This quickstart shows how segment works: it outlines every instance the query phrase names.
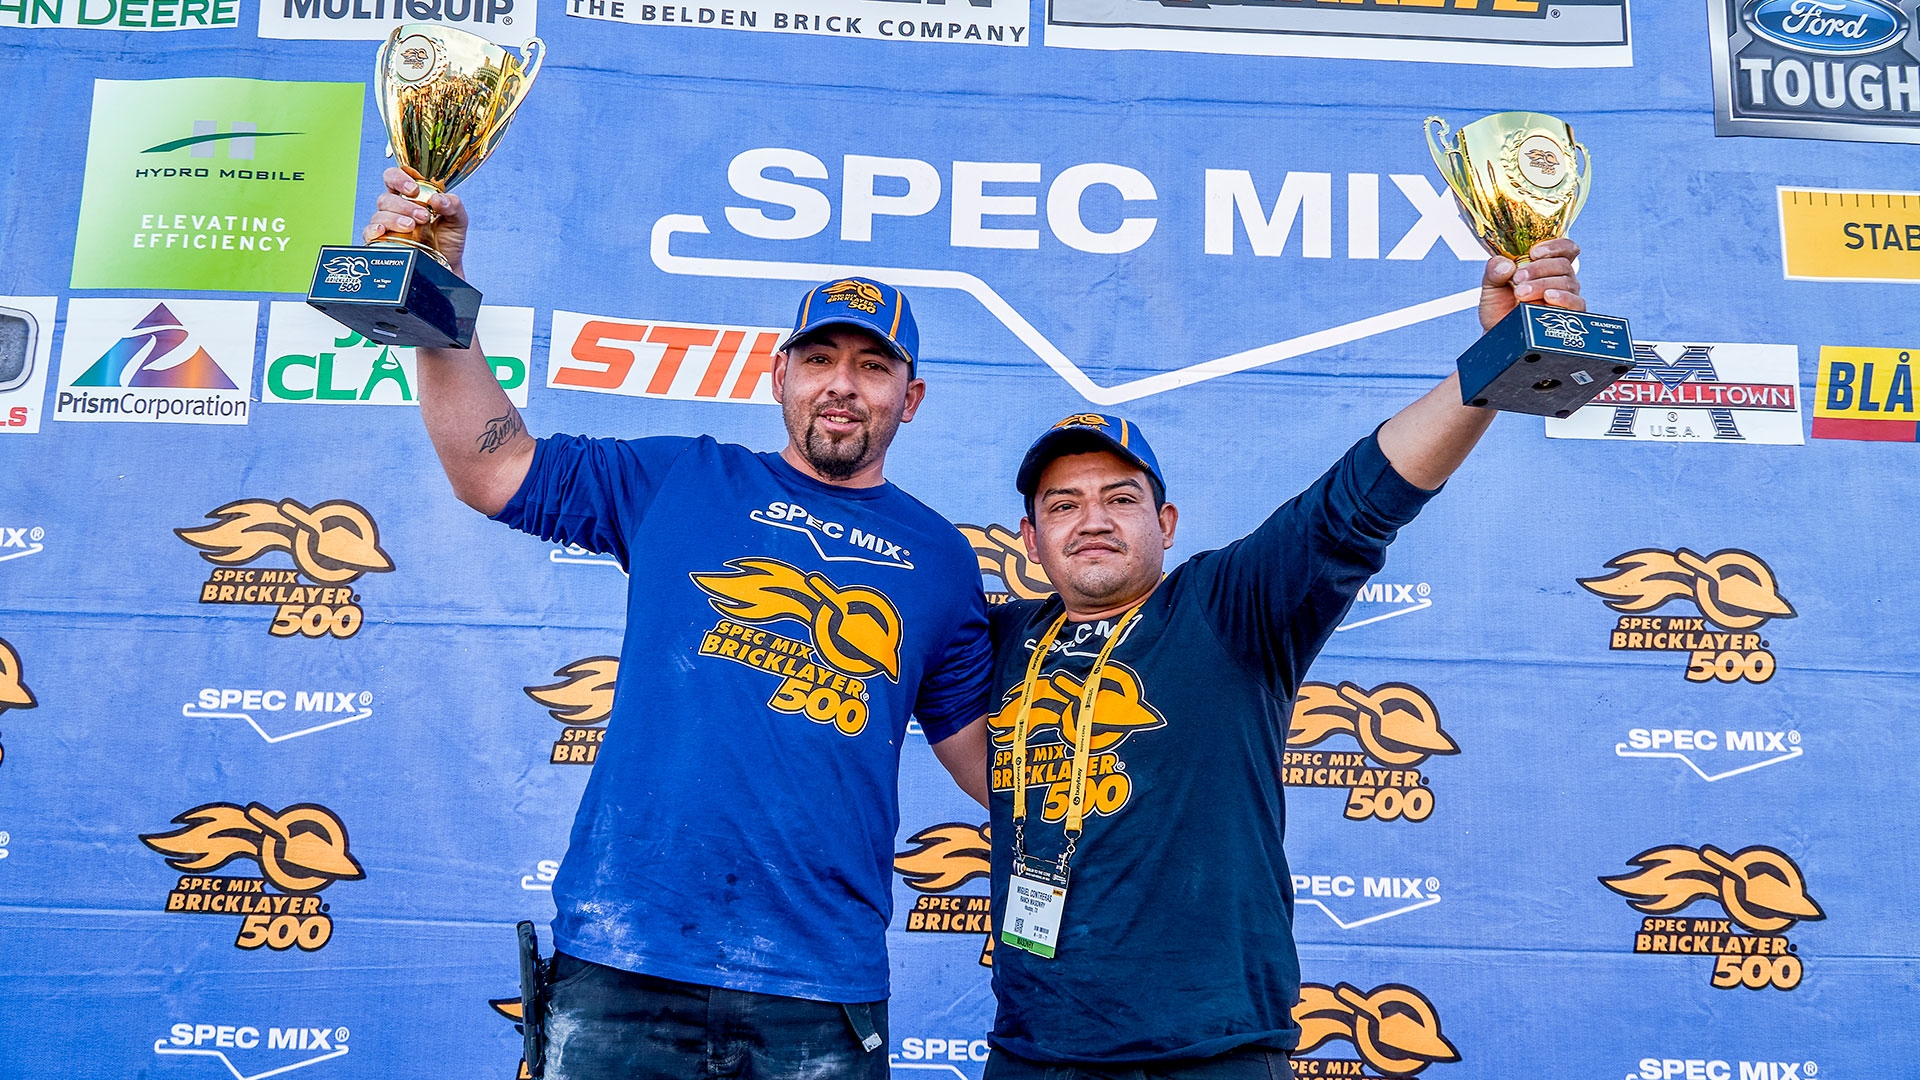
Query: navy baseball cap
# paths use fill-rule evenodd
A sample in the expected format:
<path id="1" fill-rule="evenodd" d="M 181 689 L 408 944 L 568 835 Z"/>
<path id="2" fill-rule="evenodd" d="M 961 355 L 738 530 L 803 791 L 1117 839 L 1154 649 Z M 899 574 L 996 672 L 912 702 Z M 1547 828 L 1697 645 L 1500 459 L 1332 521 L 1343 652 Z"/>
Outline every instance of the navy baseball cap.
<path id="1" fill-rule="evenodd" d="M 821 284 L 809 291 L 801 302 L 792 332 L 777 348 L 782 352 L 803 337 L 825 327 L 843 325 L 867 331 L 880 339 L 895 357 L 914 367 L 918 349 L 917 325 L 904 295 L 899 289 L 867 278 L 849 277 Z"/>
<path id="2" fill-rule="evenodd" d="M 1110 452 L 1146 472 L 1157 489 L 1156 495 L 1164 502 L 1165 482 L 1153 451 L 1138 427 L 1121 418 L 1105 414 L 1079 413 L 1060 420 L 1031 445 L 1022 461 L 1016 477 L 1016 486 L 1022 496 L 1031 500 L 1043 469 L 1057 457 L 1086 452 Z"/>

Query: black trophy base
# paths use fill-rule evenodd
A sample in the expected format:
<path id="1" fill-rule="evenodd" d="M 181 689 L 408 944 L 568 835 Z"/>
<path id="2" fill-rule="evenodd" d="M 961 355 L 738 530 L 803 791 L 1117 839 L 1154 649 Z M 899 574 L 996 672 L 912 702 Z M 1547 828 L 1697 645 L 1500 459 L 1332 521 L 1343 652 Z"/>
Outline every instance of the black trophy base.
<path id="1" fill-rule="evenodd" d="M 423 251 L 399 244 L 361 247 L 322 247 L 307 303 L 370 341 L 400 346 L 452 349 L 470 346 L 483 294 Z"/>
<path id="2" fill-rule="evenodd" d="M 1463 405 L 1565 419 L 1631 370 L 1634 363 L 1630 328 L 1624 319 L 1522 302 L 1458 359 Z"/>

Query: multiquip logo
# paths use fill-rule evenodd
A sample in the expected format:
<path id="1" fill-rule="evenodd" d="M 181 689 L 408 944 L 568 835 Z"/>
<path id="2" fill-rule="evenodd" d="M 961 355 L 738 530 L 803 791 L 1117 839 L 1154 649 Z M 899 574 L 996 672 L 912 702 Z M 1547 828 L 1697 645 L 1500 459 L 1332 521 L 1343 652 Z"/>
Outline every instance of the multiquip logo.
<path id="1" fill-rule="evenodd" d="M 1825 913 L 1809 894 L 1801 868 L 1781 850 L 1765 845 L 1749 846 L 1731 854 L 1712 846 L 1669 845 L 1650 849 L 1628 860 L 1634 872 L 1598 879 L 1607 888 L 1627 898 L 1630 907 L 1645 914 L 1634 937 L 1635 954 L 1696 955 L 1714 959 L 1710 981 L 1715 988 L 1794 989 L 1803 980 L 1804 964 L 1797 945 L 1785 935 L 1798 922 L 1825 920 Z M 1678 913 L 1701 899 L 1717 903 L 1729 918 L 1678 917 Z"/>
<path id="2" fill-rule="evenodd" d="M 997 579 L 1001 588 L 987 588 L 986 595 L 989 604 L 997 605 L 1013 600 L 1038 600 L 1053 595 L 1055 591 L 1044 569 L 1028 555 L 1018 529 L 996 524 L 981 525 L 961 524 L 956 526 L 973 549 L 983 578 Z"/>
<path id="3" fill-rule="evenodd" d="M 173 530 L 181 539 L 199 550 L 202 558 L 216 566 L 200 589 L 200 604 L 270 605 L 276 608 L 267 631 L 275 637 L 352 638 L 365 622 L 360 596 L 351 585 L 365 574 L 391 572 L 395 566 L 380 546 L 377 526 L 366 508 L 342 499 L 306 506 L 294 500 L 242 499 L 227 503 L 206 514 L 215 524 Z M 293 569 L 241 568 L 280 550 L 292 557 Z"/>
<path id="4" fill-rule="evenodd" d="M 990 876 L 990 826 L 948 821 L 920 830 L 907 840 L 912 847 L 895 855 L 894 869 L 918 895 L 906 915 L 905 932 L 982 937 L 979 964 L 991 967 L 993 946 L 989 896 L 985 893 L 962 893 L 958 890 L 978 881 L 983 887 Z"/>
<path id="5" fill-rule="evenodd" d="M 270 310 L 262 401 L 278 403 L 324 405 L 417 405 L 419 380 L 415 349 L 369 341 L 303 302 L 273 301 Z M 516 407 L 526 408 L 535 311 L 530 307 L 482 306 L 474 329 L 498 381 Z"/>
<path id="6" fill-rule="evenodd" d="M 1303 982 L 1292 1016 L 1301 1029 L 1298 1046 L 1290 1060 L 1294 1077 L 1412 1077 L 1436 1063 L 1458 1062 L 1461 1056 L 1444 1034 L 1436 1008 L 1424 994 L 1409 986 L 1390 982 L 1367 993 L 1346 982 L 1333 986 Z M 1337 1042 L 1351 1043 L 1357 1058 L 1305 1057 L 1316 1049 Z"/>
<path id="7" fill-rule="evenodd" d="M 1634 342 L 1635 364 L 1631 371 L 1567 419 L 1546 418 L 1546 434 L 1551 438 L 1616 439 L 1665 442 L 1680 441 L 1797 445 L 1803 443 L 1797 348 L 1791 345 Z"/>
<path id="8" fill-rule="evenodd" d="M 774 350 L 787 331 L 777 328 L 625 319 L 554 311 L 547 381 L 549 388 L 693 401 L 776 404 L 770 387 Z"/>
<path id="9" fill-rule="evenodd" d="M 4 639 L 0 639 L 0 715 L 4 715 L 8 709 L 32 709 L 37 707 L 37 699 L 24 680 L 23 665 L 18 653 L 12 645 Z M 0 744 L 0 763 L 4 763 L 5 753 L 4 746 Z"/>
<path id="10" fill-rule="evenodd" d="M 243 425 L 248 422 L 258 304 L 252 301 L 95 299 L 70 300 L 54 416 L 58 420 Z"/>
<path id="11" fill-rule="evenodd" d="M 552 718 L 565 726 L 562 734 L 552 745 L 550 763 L 557 765 L 593 765 L 606 732 L 604 725 L 610 715 L 618 679 L 619 660 L 616 656 L 602 655 L 578 660 L 563 666 L 552 673 L 562 681 L 544 685 L 523 687 L 523 692 L 533 701 L 546 708 Z"/>
<path id="12" fill-rule="evenodd" d="M 233 1076 L 242 1080 L 263 1080 L 270 1076 L 282 1075 L 349 1054 L 349 1028 L 336 1024 L 285 1026 L 266 1024 L 219 1024 L 182 1022 L 170 1025 L 167 1034 L 155 1040 L 153 1050 L 157 1056 L 206 1057 L 220 1061 Z"/>
<path id="13" fill-rule="evenodd" d="M 1780 595 L 1772 569 L 1756 555 L 1739 549 L 1722 549 L 1705 558 L 1687 549 L 1642 548 L 1619 555 L 1605 565 L 1615 573 L 1577 581 L 1582 587 L 1602 598 L 1608 608 L 1622 613 L 1609 637 L 1610 650 L 1685 653 L 1685 677 L 1689 682 L 1762 683 L 1771 679 L 1778 665 L 1769 642 L 1757 632 L 1770 620 L 1796 617 L 1793 607 Z M 1691 601 L 1702 617 L 1647 615 L 1676 600 Z"/>
<path id="14" fill-rule="evenodd" d="M 537 7 L 533 0 L 262 0 L 259 6 L 258 36 L 264 39 L 380 40 L 385 38 L 401 23 L 439 23 L 472 33 L 502 46 L 518 47 L 537 35 Z"/>
<path id="15" fill-rule="evenodd" d="M 1914 349 L 1822 347 L 1820 355 L 1812 433 L 1815 438 L 1907 442 L 1920 441 L 1920 414 L 1916 413 L 1913 367 Z"/>
<path id="16" fill-rule="evenodd" d="M 168 865 L 185 873 L 169 893 L 164 908 L 171 913 L 237 915 L 243 919 L 235 943 L 240 949 L 283 951 L 295 947 L 311 953 L 325 946 L 333 934 L 333 919 L 319 894 L 338 881 L 364 879 L 365 872 L 351 853 L 346 828 L 336 813 L 319 804 L 298 803 L 276 813 L 257 801 L 244 806 L 216 801 L 192 808 L 172 820 L 181 827 L 168 833 L 142 834 L 142 843 L 166 857 Z M 261 877 L 215 876 L 209 874 L 239 858 L 257 864 Z"/>
<path id="17" fill-rule="evenodd" d="M 1717 134 L 1892 142 L 1920 142 L 1920 59 L 1909 34 L 1915 6 L 1911 0 L 1709 0 Z"/>
<path id="18" fill-rule="evenodd" d="M 272 82 L 230 77 L 140 81 L 96 80 L 71 285 L 83 288 L 304 292 L 310 282 L 314 249 L 351 236 L 364 87 L 361 83 Z"/>
<path id="19" fill-rule="evenodd" d="M 1304 682 L 1295 699 L 1282 770 L 1283 784 L 1294 787 L 1346 789 L 1346 819 L 1423 822 L 1434 812 L 1436 797 L 1420 768 L 1430 757 L 1458 755 L 1459 745 L 1442 729 L 1439 711 L 1427 694 L 1408 683 L 1389 682 L 1368 690 L 1354 683 Z M 1352 738 L 1362 753 L 1309 749 L 1337 736 Z"/>

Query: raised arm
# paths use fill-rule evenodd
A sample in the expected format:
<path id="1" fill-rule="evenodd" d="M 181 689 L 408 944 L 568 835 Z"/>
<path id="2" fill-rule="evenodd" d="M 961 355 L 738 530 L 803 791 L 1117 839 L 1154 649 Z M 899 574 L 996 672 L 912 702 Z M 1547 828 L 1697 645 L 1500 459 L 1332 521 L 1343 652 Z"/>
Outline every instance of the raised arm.
<path id="1" fill-rule="evenodd" d="M 456 497 L 490 517 L 503 509 L 520 487 L 532 463 L 535 442 L 495 377 L 477 336 L 465 350 L 417 349 L 420 413 Z M 401 169 L 390 168 L 383 174 L 386 187 L 363 234 L 368 243 L 388 233 L 414 237 L 431 220 L 431 240 L 456 274 L 465 277 L 461 259 L 470 219 L 458 195 L 438 194 L 431 197 L 432 211 L 407 197 L 418 190 L 413 180 Z"/>
<path id="2" fill-rule="evenodd" d="M 1379 446 L 1398 474 L 1410 483 L 1427 491 L 1439 488 L 1464 461 L 1493 420 L 1496 411 L 1462 405 L 1457 371 L 1390 419 L 1378 432 Z M 1478 311 L 1483 329 L 1490 329 L 1523 300 L 1579 311 L 1586 310 L 1573 264 L 1580 250 L 1571 239 L 1561 238 L 1541 242 L 1531 250 L 1531 261 L 1520 267 L 1502 256 L 1489 259 L 1484 272 Z"/>

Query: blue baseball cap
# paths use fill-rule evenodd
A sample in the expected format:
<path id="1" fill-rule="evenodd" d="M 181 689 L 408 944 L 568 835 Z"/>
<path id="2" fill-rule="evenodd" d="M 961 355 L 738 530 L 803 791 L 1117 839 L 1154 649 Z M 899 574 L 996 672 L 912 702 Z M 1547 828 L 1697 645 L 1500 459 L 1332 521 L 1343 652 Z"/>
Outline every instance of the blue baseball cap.
<path id="1" fill-rule="evenodd" d="M 821 284 L 808 292 L 801 302 L 792 332 L 777 348 L 782 352 L 803 337 L 825 327 L 843 325 L 867 331 L 881 340 L 895 357 L 914 368 L 918 349 L 917 326 L 905 296 L 899 289 L 867 278 L 848 277 Z"/>
<path id="2" fill-rule="evenodd" d="M 1030 446 L 1016 474 L 1016 486 L 1022 496 L 1031 500 L 1044 468 L 1058 457 L 1085 452 L 1110 452 L 1146 472 L 1157 489 L 1155 494 L 1164 502 L 1166 486 L 1154 453 L 1138 426 L 1118 417 L 1104 414 L 1079 413 L 1060 420 Z"/>

